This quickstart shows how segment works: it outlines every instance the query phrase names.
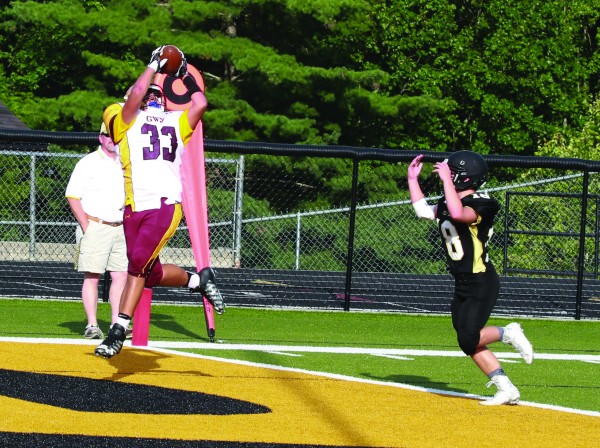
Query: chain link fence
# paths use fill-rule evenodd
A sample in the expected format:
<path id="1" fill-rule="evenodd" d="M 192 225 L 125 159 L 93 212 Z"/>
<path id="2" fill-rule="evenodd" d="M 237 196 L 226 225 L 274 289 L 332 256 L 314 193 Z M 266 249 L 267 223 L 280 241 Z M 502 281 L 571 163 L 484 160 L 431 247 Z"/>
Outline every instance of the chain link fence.
<path id="1" fill-rule="evenodd" d="M 416 152 L 205 141 L 211 260 L 228 306 L 291 307 L 326 309 L 378 310 L 426 313 L 448 313 L 453 281 L 447 272 L 436 224 L 416 219 L 408 194 L 406 179 L 407 167 Z M 492 176 L 484 189 L 502 205 L 490 244 L 490 255 L 501 275 L 502 291 L 495 312 L 499 315 L 551 316 L 569 318 L 600 318 L 599 245 L 598 167 L 594 162 L 487 156 Z M 73 270 L 76 224 L 63 194 L 71 172 L 78 159 L 97 146 L 96 134 L 36 133 L 11 134 L 5 131 L 0 136 L 0 296 L 79 299 L 82 275 Z M 185 221 L 161 254 L 161 260 L 194 269 L 194 262 Z M 155 288 L 154 301 L 199 302 L 197 297 L 180 288 Z M 441 186 L 429 163 L 423 169 L 421 184 L 431 203 L 441 195 Z M 428 162 L 444 159 L 441 153 L 425 153 Z"/>

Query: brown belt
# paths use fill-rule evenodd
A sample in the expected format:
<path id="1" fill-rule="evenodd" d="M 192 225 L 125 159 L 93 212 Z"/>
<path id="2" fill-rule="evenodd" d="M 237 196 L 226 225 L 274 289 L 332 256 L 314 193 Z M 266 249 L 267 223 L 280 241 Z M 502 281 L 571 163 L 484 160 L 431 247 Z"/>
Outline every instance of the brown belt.
<path id="1" fill-rule="evenodd" d="M 120 222 L 110 222 L 99 219 L 99 218 L 88 215 L 86 215 L 88 219 L 99 223 L 102 224 L 108 225 L 113 227 L 117 227 L 122 225 L 124 223 Z"/>

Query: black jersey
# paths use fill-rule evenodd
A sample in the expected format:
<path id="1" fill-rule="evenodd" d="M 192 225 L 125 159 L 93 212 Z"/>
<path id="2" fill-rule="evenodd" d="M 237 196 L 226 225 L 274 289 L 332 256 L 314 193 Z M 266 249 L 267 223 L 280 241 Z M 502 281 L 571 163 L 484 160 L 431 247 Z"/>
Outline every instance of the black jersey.
<path id="1" fill-rule="evenodd" d="M 463 206 L 473 209 L 479 218 L 474 223 L 468 224 L 451 220 L 444 197 L 440 198 L 437 205 L 437 216 L 439 229 L 443 245 L 446 251 L 447 261 L 451 274 L 474 273 L 486 272 L 493 267 L 489 259 L 487 244 L 493 232 L 493 222 L 500 208 L 499 202 L 485 194 L 477 192 L 461 199 Z"/>

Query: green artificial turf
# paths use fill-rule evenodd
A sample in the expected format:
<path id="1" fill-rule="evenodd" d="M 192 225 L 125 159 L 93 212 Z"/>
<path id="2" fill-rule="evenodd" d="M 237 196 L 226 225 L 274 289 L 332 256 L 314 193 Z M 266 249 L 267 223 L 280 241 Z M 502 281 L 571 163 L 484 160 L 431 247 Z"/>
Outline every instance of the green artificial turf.
<path id="1" fill-rule="evenodd" d="M 225 314 L 215 318 L 218 343 L 380 348 L 458 351 L 449 316 L 424 316 L 389 313 L 294 311 L 285 310 L 228 308 Z M 493 395 L 494 389 L 485 389 L 487 379 L 468 357 L 408 356 L 403 359 L 393 359 L 374 355 L 327 353 L 283 353 L 259 351 L 202 349 L 188 351 L 221 358 L 245 360 L 259 363 L 340 374 L 381 381 L 410 384 L 416 386 L 481 395 Z M 600 412 L 600 364 L 587 362 L 538 359 L 528 366 L 519 358 L 502 361 L 505 370 L 521 392 L 522 400 Z M 75 301 L 25 300 L 0 299 L 0 336 L 23 337 L 56 337 L 81 338 L 86 323 L 82 303 Z M 514 319 L 520 322 L 537 353 L 558 354 L 600 355 L 600 321 L 551 320 L 547 319 Z M 207 342 L 203 313 L 201 306 L 153 304 L 150 331 L 150 340 L 192 342 Z M 110 310 L 107 303 L 99 303 L 100 324 L 104 331 L 108 330 Z M 510 347 L 500 343 L 490 346 L 496 352 L 514 352 Z M 506 325 L 510 319 L 492 318 L 489 324 Z"/>

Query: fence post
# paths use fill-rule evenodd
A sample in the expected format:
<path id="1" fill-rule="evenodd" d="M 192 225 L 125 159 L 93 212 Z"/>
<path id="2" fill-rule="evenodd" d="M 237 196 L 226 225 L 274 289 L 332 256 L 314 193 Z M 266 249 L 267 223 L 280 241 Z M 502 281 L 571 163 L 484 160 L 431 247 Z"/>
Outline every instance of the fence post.
<path id="1" fill-rule="evenodd" d="M 355 156 L 353 160 L 352 186 L 351 193 L 351 202 L 349 220 L 349 228 L 347 262 L 344 301 L 344 311 L 349 311 L 350 307 L 350 300 L 352 280 L 353 258 L 354 247 L 355 227 L 357 200 L 359 161 L 358 157 Z"/>
<path id="2" fill-rule="evenodd" d="M 30 234 L 29 249 L 29 256 L 32 260 L 36 253 L 36 233 L 35 229 L 36 223 L 36 155 L 31 155 L 30 168 L 30 193 L 29 202 L 30 200 L 29 209 Z"/>
<path id="3" fill-rule="evenodd" d="M 509 232 L 509 226 L 510 222 L 509 217 L 509 212 L 510 208 L 509 205 L 511 193 L 509 190 L 505 194 L 505 206 L 504 229 L 503 257 L 502 266 L 503 264 L 502 274 L 506 277 L 507 269 L 508 248 Z"/>
<path id="4" fill-rule="evenodd" d="M 238 160 L 236 172 L 235 193 L 235 198 L 233 220 L 233 263 L 235 268 L 241 268 L 241 247 L 242 229 L 243 199 L 244 183 L 245 161 L 244 157 L 242 154 Z"/>
<path id="5" fill-rule="evenodd" d="M 111 278 L 109 270 L 104 273 L 103 279 L 102 296 L 102 301 L 105 302 L 109 302 L 109 294 Z"/>
<path id="6" fill-rule="evenodd" d="M 585 245 L 586 233 L 587 211 L 589 180 L 589 173 L 586 168 L 583 173 L 583 188 L 581 200 L 580 238 L 579 239 L 578 269 L 576 295 L 576 300 L 575 319 L 580 321 L 581 315 L 583 282 L 583 280 L 585 273 Z"/>
<path id="7" fill-rule="evenodd" d="M 599 267 L 598 265 L 599 261 L 599 254 L 600 248 L 599 230 L 600 211 L 599 209 L 600 203 L 598 195 L 594 195 L 595 216 L 594 231 L 594 279 L 598 279 Z"/>
<path id="8" fill-rule="evenodd" d="M 297 213 L 296 224 L 296 238 L 295 261 L 295 270 L 299 270 L 300 265 L 301 235 L 301 216 L 300 212 Z"/>

